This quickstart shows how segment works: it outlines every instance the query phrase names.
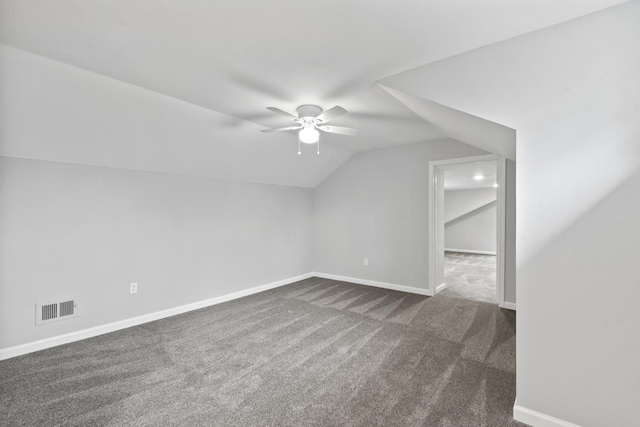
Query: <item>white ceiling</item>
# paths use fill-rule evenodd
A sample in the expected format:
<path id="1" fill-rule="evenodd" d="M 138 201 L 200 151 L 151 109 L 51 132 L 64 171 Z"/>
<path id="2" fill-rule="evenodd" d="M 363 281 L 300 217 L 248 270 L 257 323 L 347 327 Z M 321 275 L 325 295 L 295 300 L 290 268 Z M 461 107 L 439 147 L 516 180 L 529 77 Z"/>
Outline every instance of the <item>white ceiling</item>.
<path id="1" fill-rule="evenodd" d="M 452 132 L 450 123 L 439 123 L 443 115 L 425 119 L 375 83 L 386 78 L 402 79 L 402 73 L 453 55 L 564 21 L 623 2 L 625 0 L 525 0 L 513 1 L 495 0 L 401 1 L 346 1 L 302 2 L 295 0 L 265 1 L 251 0 L 219 1 L 95 0 L 90 1 L 0 0 L 0 43 L 142 88 L 170 98 L 181 113 L 185 103 L 204 108 L 216 118 L 207 122 L 213 133 L 232 134 L 233 144 L 221 145 L 206 138 L 206 132 L 195 134 L 182 161 L 199 157 L 192 145 L 201 147 L 201 157 L 233 161 L 234 174 L 215 177 L 313 187 L 355 152 L 431 140 L 462 137 Z M 350 112 L 332 124 L 360 128 L 358 137 L 323 134 L 322 143 L 330 146 L 331 160 L 307 159 L 303 167 L 291 167 L 289 153 L 296 150 L 297 136 L 285 133 L 267 135 L 258 131 L 264 127 L 287 126 L 287 120 L 264 109 L 272 105 L 291 112 L 306 102 L 326 108 L 340 104 Z M 129 142 L 140 156 L 162 156 L 138 137 Z M 266 165 L 263 157 L 249 154 L 263 151 L 265 144 L 274 149 L 270 156 L 287 160 Z M 82 162 L 126 167 L 107 157 L 88 157 Z M 213 176 L 187 165 L 176 172 L 196 175 Z M 168 115 L 150 118 L 149 129 L 155 120 L 160 128 Z M 314 170 L 312 179 L 300 179 L 301 171 Z M 28 151 L 35 157 L 42 147 L 33 145 Z M 142 162 L 138 169 L 155 168 Z M 171 146 L 172 157 L 181 146 Z M 65 161 L 64 153 L 54 160 Z M 27 139 L 19 144 L 36 144 Z"/>
<path id="2" fill-rule="evenodd" d="M 475 189 L 482 188 L 492 188 L 497 181 L 497 161 L 486 161 L 484 162 L 479 162 L 459 164 L 446 165 L 438 167 L 444 170 L 444 190 L 450 190 Z M 478 175 L 485 177 L 480 180 L 473 179 Z"/>

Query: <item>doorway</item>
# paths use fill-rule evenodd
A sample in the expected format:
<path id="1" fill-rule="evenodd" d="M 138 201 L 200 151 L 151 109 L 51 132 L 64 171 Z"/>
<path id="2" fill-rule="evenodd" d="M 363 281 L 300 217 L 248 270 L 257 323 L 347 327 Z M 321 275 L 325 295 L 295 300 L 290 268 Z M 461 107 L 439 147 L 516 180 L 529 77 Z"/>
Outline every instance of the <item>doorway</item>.
<path id="1" fill-rule="evenodd" d="M 490 161 L 454 164 L 440 166 L 444 171 L 444 282 L 446 287 L 443 291 L 443 295 L 497 304 L 496 267 L 497 225 L 497 160 Z"/>
<path id="2" fill-rule="evenodd" d="M 506 193 L 505 189 L 506 160 L 495 154 L 429 162 L 429 289 L 432 296 L 448 288 L 448 295 L 495 303 L 505 308 L 505 275 Z"/>

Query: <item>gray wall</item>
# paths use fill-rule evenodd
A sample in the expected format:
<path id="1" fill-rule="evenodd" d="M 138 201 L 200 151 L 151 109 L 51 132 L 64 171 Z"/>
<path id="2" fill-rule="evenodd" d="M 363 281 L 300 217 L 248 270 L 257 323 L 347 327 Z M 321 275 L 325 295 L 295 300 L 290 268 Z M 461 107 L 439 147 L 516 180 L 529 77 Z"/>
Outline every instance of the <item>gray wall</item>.
<path id="1" fill-rule="evenodd" d="M 638 328 L 640 321 L 640 264 L 637 260 L 640 246 L 640 31 L 640 1 L 632 1 L 602 11 L 430 64 L 420 78 L 431 86 L 419 96 L 505 124 L 517 130 L 517 414 L 542 414 L 584 427 L 637 425 L 640 376 Z"/>
<path id="2" fill-rule="evenodd" d="M 492 188 L 456 190 L 445 191 L 444 200 L 445 236 L 445 249 L 466 250 L 492 253 L 496 253 L 497 235 L 497 216 L 496 189 Z"/>
<path id="3" fill-rule="evenodd" d="M 223 295 L 310 272 L 312 268 L 312 189 L 245 183 L 98 167 L 0 157 L 0 349 Z M 34 327 L 34 305 L 36 301 L 69 296 L 77 297 L 80 317 Z M 139 282 L 139 292 L 133 296 L 129 294 L 129 282 Z"/>
<path id="4" fill-rule="evenodd" d="M 503 124 L 517 130 L 517 402 L 516 413 L 524 416 L 539 413 L 585 427 L 637 425 L 640 376 L 640 347 L 638 337 L 640 291 L 638 254 L 640 246 L 640 83 L 640 1 L 636 0 L 429 64 L 414 72 L 411 81 L 406 73 L 400 76 L 408 87 L 397 87 L 419 97 Z"/>
<path id="5" fill-rule="evenodd" d="M 339 169 L 319 185 L 314 192 L 314 270 L 319 272 L 428 289 L 428 161 L 483 154 L 482 150 L 451 140 L 442 140 L 356 154 Z M 363 265 L 363 258 L 369 258 L 369 267 Z"/>
<path id="6" fill-rule="evenodd" d="M 505 61 L 495 66 L 526 62 L 546 65 L 530 73 L 515 69 L 518 81 L 509 91 L 511 97 L 520 98 L 522 94 L 513 89 L 519 85 L 536 87 L 536 98 L 526 101 L 551 107 L 548 112 L 529 119 L 524 117 L 518 129 L 518 226 L 517 230 L 518 278 L 518 376 L 517 395 L 519 405 L 586 427 L 638 425 L 640 394 L 640 342 L 638 336 L 640 321 L 640 264 L 638 258 L 640 243 L 640 45 L 640 2 L 634 1 L 548 29 L 518 43 L 497 47 Z"/>
<path id="7" fill-rule="evenodd" d="M 444 170 L 436 167 L 434 172 L 435 186 L 429 186 L 428 191 L 436 190 L 432 200 L 436 205 L 434 212 L 435 227 L 433 229 L 434 236 L 429 236 L 429 241 L 435 240 L 435 246 L 432 246 L 437 249 L 435 257 L 436 272 L 431 276 L 435 278 L 436 293 L 438 287 L 444 284 L 445 280 L 444 266 L 445 262 L 444 244 L 445 240 L 444 213 L 444 197 L 445 193 L 444 186 Z M 427 248 L 432 249 L 431 244 Z"/>
<path id="8" fill-rule="evenodd" d="M 517 213 L 516 208 L 517 202 L 516 193 L 516 161 L 506 159 L 506 175 L 504 182 L 506 192 L 505 199 L 506 209 L 505 222 L 506 226 L 505 235 L 505 269 L 504 284 L 505 282 L 504 296 L 505 302 L 516 304 L 516 241 L 516 229 Z"/>

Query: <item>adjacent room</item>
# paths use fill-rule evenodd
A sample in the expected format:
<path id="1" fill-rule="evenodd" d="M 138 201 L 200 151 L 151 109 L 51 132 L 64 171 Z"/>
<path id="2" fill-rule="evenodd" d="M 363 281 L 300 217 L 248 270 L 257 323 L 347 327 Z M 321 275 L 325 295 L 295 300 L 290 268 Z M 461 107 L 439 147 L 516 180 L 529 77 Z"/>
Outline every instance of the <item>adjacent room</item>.
<path id="1" fill-rule="evenodd" d="M 496 266 L 498 231 L 497 198 L 498 194 L 497 171 L 497 161 L 487 161 L 456 164 L 444 167 L 444 237 L 445 255 L 444 260 L 445 294 L 468 299 L 493 303 L 497 302 L 497 283 Z"/>
<path id="2" fill-rule="evenodd" d="M 640 209 L 640 0 L 363 2 L 233 1 L 200 2 L 0 0 L 0 425 L 361 426 L 630 426 L 639 424 L 640 379 L 638 333 Z M 615 286 L 615 302 L 603 300 L 603 289 Z"/>

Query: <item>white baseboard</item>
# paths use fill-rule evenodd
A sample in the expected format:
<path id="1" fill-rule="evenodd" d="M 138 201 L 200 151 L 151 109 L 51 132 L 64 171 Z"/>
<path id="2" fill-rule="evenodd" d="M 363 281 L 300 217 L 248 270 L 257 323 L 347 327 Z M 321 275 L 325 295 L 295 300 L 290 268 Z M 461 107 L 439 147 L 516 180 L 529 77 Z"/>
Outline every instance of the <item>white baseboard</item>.
<path id="1" fill-rule="evenodd" d="M 513 413 L 514 419 L 534 427 L 580 427 L 579 425 L 553 417 L 525 407 L 518 405 L 517 400 L 516 401 L 513 408 Z"/>
<path id="2" fill-rule="evenodd" d="M 3 360 L 57 346 L 93 337 L 142 324 L 191 311 L 225 302 L 268 290 L 309 278 L 314 275 L 310 273 L 274 282 L 225 295 L 156 312 L 103 325 L 44 339 L 8 348 L 0 349 L 0 360 Z"/>
<path id="3" fill-rule="evenodd" d="M 505 301 L 501 306 L 501 308 L 509 309 L 515 311 L 516 311 L 516 303 L 508 302 Z"/>
<path id="4" fill-rule="evenodd" d="M 467 253 L 472 254 L 487 255 L 491 255 L 496 256 L 496 252 L 486 251 L 473 250 L 465 249 L 458 249 L 444 248 L 445 252 L 450 252 Z"/>
<path id="5" fill-rule="evenodd" d="M 364 279 L 342 276 L 317 272 L 313 272 L 312 276 L 329 279 L 371 286 L 382 288 L 427 296 L 431 296 L 431 295 L 428 289 L 419 288 L 382 282 L 375 281 Z"/>
<path id="6" fill-rule="evenodd" d="M 447 283 L 444 283 L 443 281 L 443 283 L 437 286 L 436 289 L 436 294 L 437 294 L 442 291 L 447 287 Z"/>

